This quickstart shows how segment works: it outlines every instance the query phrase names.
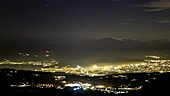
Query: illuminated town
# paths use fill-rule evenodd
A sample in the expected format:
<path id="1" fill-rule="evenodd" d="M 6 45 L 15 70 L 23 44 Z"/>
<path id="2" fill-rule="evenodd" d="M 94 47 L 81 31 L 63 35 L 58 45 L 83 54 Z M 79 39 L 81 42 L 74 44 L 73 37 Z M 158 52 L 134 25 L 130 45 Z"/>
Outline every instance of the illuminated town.
<path id="1" fill-rule="evenodd" d="M 84 68 L 78 65 L 76 68 L 66 66 L 61 68 L 52 67 L 42 68 L 38 71 L 49 72 L 63 72 L 72 74 L 83 75 L 81 76 L 85 75 L 93 77 L 94 76 L 104 76 L 108 74 L 123 73 L 144 73 L 161 72 L 169 72 L 170 70 L 170 60 L 166 59 L 162 59 L 158 56 L 146 56 L 146 60 L 145 58 L 144 62 L 139 63 L 135 64 L 122 65 L 114 66 L 108 65 L 100 66 L 96 64 L 93 64 L 92 66 Z"/>
<path id="2" fill-rule="evenodd" d="M 170 70 L 170 60 L 166 59 L 162 59 L 161 57 L 157 56 L 146 56 L 145 60 L 143 62 L 135 64 L 131 64 L 119 65 L 102 65 L 92 64 L 92 66 L 86 67 L 84 68 L 78 65 L 76 66 L 78 67 L 74 67 L 68 66 L 60 67 L 59 68 L 58 63 L 60 63 L 55 60 L 54 59 L 41 61 L 19 61 L 15 62 L 13 61 L 7 60 L 0 62 L 0 65 L 6 64 L 13 65 L 31 65 L 35 66 L 40 65 L 42 66 L 40 70 L 39 69 L 35 69 L 34 71 L 51 72 L 63 72 L 72 74 L 76 74 L 82 76 L 92 76 L 90 77 L 97 76 L 104 76 L 108 74 L 123 73 L 144 73 L 161 72 L 169 72 Z"/>
<path id="3" fill-rule="evenodd" d="M 71 67 L 67 66 L 59 68 L 60 67 L 56 65 L 59 63 L 55 60 L 49 61 L 40 61 L 34 62 L 36 61 L 24 62 L 14 62 L 9 60 L 1 62 L 0 63 L 1 64 L 30 64 L 34 66 L 41 65 L 43 66 L 40 70 L 36 69 L 32 72 L 34 73 L 25 72 L 26 74 L 30 73 L 31 78 L 37 78 L 38 81 L 40 77 L 45 76 L 46 80 L 43 81 L 49 80 L 48 83 L 37 81 L 39 82 L 29 81 L 29 77 L 21 76 L 21 81 L 17 83 L 11 83 L 10 86 L 12 88 L 22 88 L 29 87 L 33 86 L 39 88 L 54 88 L 57 90 L 63 90 L 68 89 L 68 88 L 74 92 L 75 91 L 81 91 L 79 90 L 85 91 L 90 90 L 95 92 L 99 92 L 113 94 L 125 94 L 134 91 L 141 90 L 144 86 L 153 81 L 157 79 L 160 74 L 170 72 L 170 60 L 168 59 L 162 59 L 161 57 L 157 56 L 146 56 L 144 62 L 136 64 L 123 65 L 113 66 L 108 65 L 100 66 L 96 64 L 93 64 L 92 66 L 84 68 L 78 65 L 76 68 Z M 19 70 L 1 70 L 0 73 L 7 73 L 6 75 L 10 77 L 17 76 L 17 74 L 21 74 Z M 47 74 L 49 75 L 44 75 Z"/>

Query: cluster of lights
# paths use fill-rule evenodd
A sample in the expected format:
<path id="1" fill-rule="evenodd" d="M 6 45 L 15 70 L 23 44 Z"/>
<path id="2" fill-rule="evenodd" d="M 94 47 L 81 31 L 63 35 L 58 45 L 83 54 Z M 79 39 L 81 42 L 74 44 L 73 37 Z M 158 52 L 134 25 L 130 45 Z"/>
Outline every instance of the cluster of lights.
<path id="1" fill-rule="evenodd" d="M 139 90 L 141 90 L 142 86 L 138 86 L 133 88 L 125 87 L 122 88 L 122 87 L 115 88 L 110 86 L 100 85 L 93 85 L 88 83 L 76 82 L 75 83 L 71 83 L 65 84 L 65 87 L 69 87 L 73 89 L 75 91 L 77 91 L 81 89 L 83 90 L 87 90 L 100 91 L 104 93 L 115 93 L 113 94 L 127 93 L 130 91 Z"/>
<path id="2" fill-rule="evenodd" d="M 156 56 L 144 56 L 147 58 L 159 59 L 162 57 Z"/>
<path id="3" fill-rule="evenodd" d="M 4 64 L 19 65 L 29 64 L 32 65 L 43 65 L 44 67 L 54 65 L 59 63 L 57 61 L 52 59 L 53 60 L 39 61 L 13 61 L 7 60 L 0 62 L 1 65 Z"/>
<path id="4" fill-rule="evenodd" d="M 89 67 L 84 68 L 78 65 L 78 66 L 74 68 L 72 67 L 55 68 L 41 68 L 41 71 L 58 72 L 63 72 L 72 74 L 76 74 L 82 76 L 88 76 L 92 77 L 97 76 L 106 76 L 107 74 L 120 73 L 142 73 L 159 72 L 170 72 L 170 60 L 158 60 L 153 63 L 141 62 L 143 63 L 132 64 L 124 65 L 112 66 L 106 65 L 108 66 L 99 66 L 96 64 L 93 65 Z M 150 61 L 152 61 L 151 59 Z"/>

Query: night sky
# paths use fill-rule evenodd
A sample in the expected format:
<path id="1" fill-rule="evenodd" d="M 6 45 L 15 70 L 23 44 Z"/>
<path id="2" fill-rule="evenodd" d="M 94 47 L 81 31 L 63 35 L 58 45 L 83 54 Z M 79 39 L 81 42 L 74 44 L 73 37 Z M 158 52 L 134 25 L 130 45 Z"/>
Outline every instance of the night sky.
<path id="1" fill-rule="evenodd" d="M 87 38 L 100 38 L 115 37 L 126 38 L 136 40 L 140 40 L 142 41 L 156 39 L 170 39 L 170 7 L 170 0 L 0 0 L 0 13 L 1 11 L 0 20 L 0 37 L 3 38 L 13 39 L 22 38 L 32 38 L 51 39 L 55 40 L 59 39 L 68 40 Z"/>

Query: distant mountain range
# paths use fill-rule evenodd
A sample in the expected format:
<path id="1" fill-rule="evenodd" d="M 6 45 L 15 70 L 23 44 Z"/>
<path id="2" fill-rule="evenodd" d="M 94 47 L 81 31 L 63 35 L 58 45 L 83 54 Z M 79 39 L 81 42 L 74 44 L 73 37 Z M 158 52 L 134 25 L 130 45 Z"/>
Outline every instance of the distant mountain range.
<path id="1" fill-rule="evenodd" d="M 0 46 L 1 53 L 6 52 L 13 52 L 18 51 L 16 52 L 27 51 L 32 51 L 30 52 L 39 51 L 43 51 L 47 50 L 60 51 L 60 52 L 65 51 L 121 51 L 145 50 L 169 50 L 170 48 L 170 43 L 168 40 L 164 39 L 154 40 L 146 41 L 140 42 L 142 41 L 138 41 L 127 39 L 108 38 L 98 39 L 87 39 L 83 40 L 78 43 L 75 43 L 71 42 L 66 44 L 57 40 L 52 43 L 48 43 L 50 42 L 48 41 L 37 39 L 31 39 L 25 38 L 27 39 L 10 40 L 6 41 L 1 41 L 0 44 L 1 48 Z"/>
<path id="2" fill-rule="evenodd" d="M 97 51 L 95 50 L 100 51 L 120 51 L 137 50 L 166 50 L 170 48 L 170 43 L 169 41 L 165 39 L 153 40 L 143 42 L 139 41 L 132 40 L 128 39 L 124 39 L 120 40 L 111 38 L 106 38 L 102 39 L 94 40 L 85 41 L 75 45 L 73 45 L 77 47 L 71 48 L 78 50 L 82 50 Z"/>
<path id="3" fill-rule="evenodd" d="M 147 55 L 166 55 L 170 56 L 170 43 L 168 40 L 164 39 L 145 41 L 138 41 L 127 39 L 113 38 L 93 39 L 85 39 L 78 42 L 79 41 L 73 42 L 72 40 L 68 41 L 56 40 L 45 40 L 37 39 L 23 38 L 25 39 L 9 40 L 1 40 L 0 43 L 0 60 L 8 59 L 11 60 L 46 60 L 51 59 L 49 58 L 55 59 L 60 62 L 60 65 L 85 65 L 99 63 L 111 63 L 111 64 L 115 62 L 134 62 L 143 61 L 143 57 Z M 23 57 L 19 55 L 20 51 L 22 53 L 26 53 L 31 54 L 27 57 Z M 47 50 L 52 51 L 52 52 L 49 57 L 46 57 L 47 53 Z"/>

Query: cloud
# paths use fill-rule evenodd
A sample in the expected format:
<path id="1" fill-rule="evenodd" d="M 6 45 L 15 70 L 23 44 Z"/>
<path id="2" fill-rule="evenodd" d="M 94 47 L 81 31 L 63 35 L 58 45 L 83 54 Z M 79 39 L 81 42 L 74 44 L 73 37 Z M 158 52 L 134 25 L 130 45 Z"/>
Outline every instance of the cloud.
<path id="1" fill-rule="evenodd" d="M 122 38 L 117 37 L 113 37 L 111 38 L 119 41 L 124 41 L 124 39 Z"/>
<path id="2" fill-rule="evenodd" d="M 124 1 L 122 0 L 111 0 L 115 2 L 118 1 Z"/>
<path id="3" fill-rule="evenodd" d="M 168 8 L 153 8 L 149 9 L 144 9 L 145 12 L 156 12 L 166 10 Z"/>
<path id="4" fill-rule="evenodd" d="M 170 20 L 161 20 L 159 21 L 157 22 L 159 23 L 170 23 Z"/>
<path id="5" fill-rule="evenodd" d="M 150 12 L 154 12 L 161 11 L 165 10 L 170 9 L 170 0 L 154 0 L 154 1 L 146 3 L 147 4 L 141 5 L 137 5 L 140 7 L 142 7 L 147 8 L 143 11 Z"/>

